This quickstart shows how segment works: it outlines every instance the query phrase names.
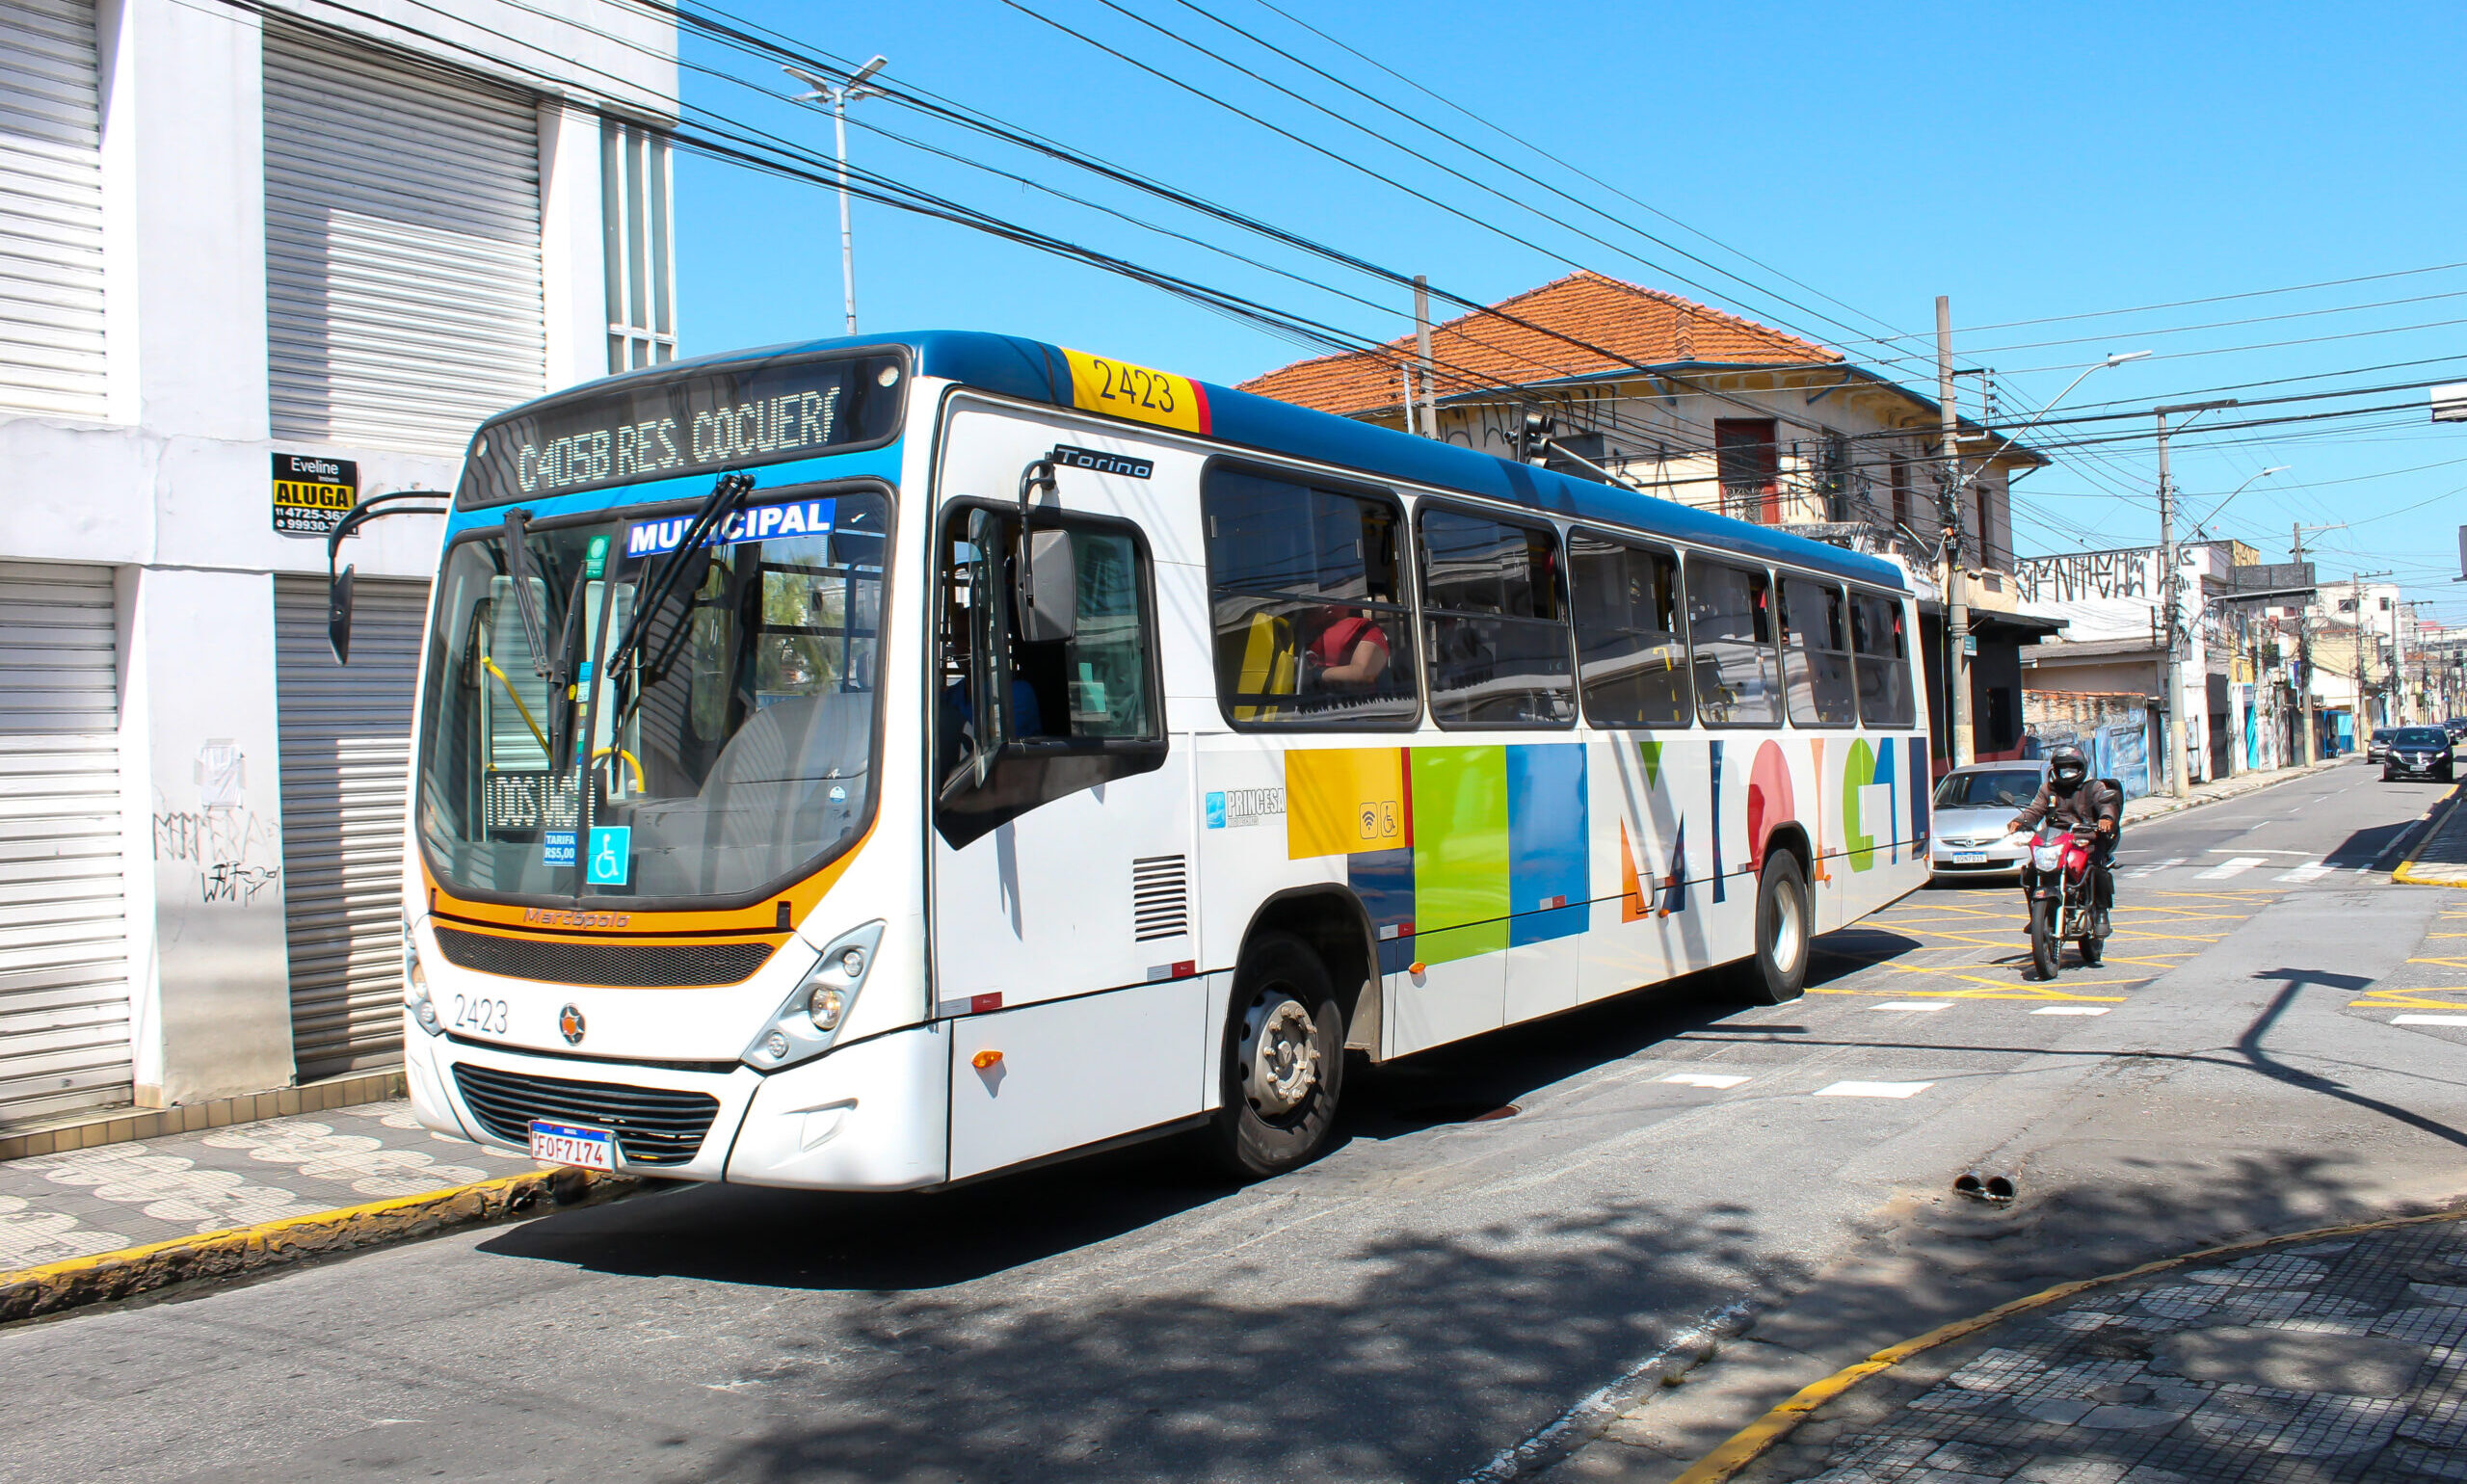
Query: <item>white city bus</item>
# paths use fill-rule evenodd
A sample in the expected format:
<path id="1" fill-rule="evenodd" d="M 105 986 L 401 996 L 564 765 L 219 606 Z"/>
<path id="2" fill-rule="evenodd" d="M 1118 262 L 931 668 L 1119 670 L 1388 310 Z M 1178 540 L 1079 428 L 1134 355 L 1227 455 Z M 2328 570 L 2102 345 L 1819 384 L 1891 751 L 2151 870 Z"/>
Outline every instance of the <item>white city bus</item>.
<path id="1" fill-rule="evenodd" d="M 406 862 L 409 1085 L 429 1127 L 571 1164 L 696 1179 L 865 1191 L 930 1187 L 1141 1137 L 1195 1129 L 1239 1170 L 1271 1175 L 1313 1157 L 1328 1138 L 1347 1053 L 1392 1059 L 1737 960 L 1751 998 L 1800 994 L 1812 937 L 1868 915 L 1924 883 L 1928 761 L 1911 596 L 1897 566 L 1606 486 L 1030 340 L 944 331 L 747 352 L 623 375 L 514 410 L 478 430 L 453 499 L 426 640 Z M 348 646 L 348 576 L 336 592 L 337 653 Z"/>

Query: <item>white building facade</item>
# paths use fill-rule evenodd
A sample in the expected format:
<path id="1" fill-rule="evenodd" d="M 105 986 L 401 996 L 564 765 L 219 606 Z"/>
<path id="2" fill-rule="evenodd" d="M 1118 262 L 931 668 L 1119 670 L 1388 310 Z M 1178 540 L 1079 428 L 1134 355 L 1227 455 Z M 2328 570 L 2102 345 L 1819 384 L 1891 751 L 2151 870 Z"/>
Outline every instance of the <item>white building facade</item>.
<path id="1" fill-rule="evenodd" d="M 116 1104 L 165 1106 L 379 1068 L 399 1059 L 401 817 L 417 641 L 439 525 L 434 517 L 380 521 L 344 545 L 360 575 L 353 665 L 337 668 L 324 649 L 325 522 L 354 500 L 408 489 L 451 489 L 472 425 L 494 410 L 575 382 L 668 358 L 676 345 L 667 139 L 677 89 L 674 27 L 603 0 L 385 0 L 361 9 L 187 0 L 0 0 L 0 1131 Z"/>

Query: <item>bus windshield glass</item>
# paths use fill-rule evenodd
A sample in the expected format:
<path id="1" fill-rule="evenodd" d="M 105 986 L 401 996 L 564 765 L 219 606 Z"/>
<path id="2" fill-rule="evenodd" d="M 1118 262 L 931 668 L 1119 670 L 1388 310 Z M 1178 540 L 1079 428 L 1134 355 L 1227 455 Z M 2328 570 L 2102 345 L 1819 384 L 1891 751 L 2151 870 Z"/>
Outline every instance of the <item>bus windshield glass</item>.
<path id="1" fill-rule="evenodd" d="M 870 811 L 889 500 L 878 491 L 753 491 L 724 517 L 708 543 L 680 549 L 693 511 L 625 513 L 527 528 L 518 563 L 494 524 L 450 545 L 440 576 L 421 729 L 415 824 L 431 868 L 447 890 L 509 897 L 703 903 L 765 890 L 851 844 Z M 656 611 L 635 624 L 636 605 L 664 592 Z"/>

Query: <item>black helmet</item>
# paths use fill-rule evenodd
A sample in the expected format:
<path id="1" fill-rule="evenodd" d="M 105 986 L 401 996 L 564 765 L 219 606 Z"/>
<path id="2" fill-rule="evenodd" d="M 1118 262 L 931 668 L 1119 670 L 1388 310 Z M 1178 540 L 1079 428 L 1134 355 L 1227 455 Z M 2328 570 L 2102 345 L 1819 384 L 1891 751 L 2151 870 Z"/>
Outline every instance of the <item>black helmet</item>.
<path id="1" fill-rule="evenodd" d="M 2048 755 L 2051 782 L 2059 789 L 2069 791 L 2079 785 L 2086 779 L 2089 770 L 2086 757 L 2079 746 L 2064 744 L 2054 748 Z"/>

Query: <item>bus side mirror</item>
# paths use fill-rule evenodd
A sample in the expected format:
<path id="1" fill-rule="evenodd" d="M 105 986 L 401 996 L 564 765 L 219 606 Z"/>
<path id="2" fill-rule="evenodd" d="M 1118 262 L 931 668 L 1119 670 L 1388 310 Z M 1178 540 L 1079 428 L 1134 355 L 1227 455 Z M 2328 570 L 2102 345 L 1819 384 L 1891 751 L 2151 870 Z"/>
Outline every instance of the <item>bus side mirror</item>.
<path id="1" fill-rule="evenodd" d="M 347 665 L 352 620 L 355 567 L 346 568 L 331 586 L 328 628 L 330 647 L 337 665 Z"/>
<path id="2" fill-rule="evenodd" d="M 1075 633 L 1077 588 L 1074 552 L 1069 532 L 1056 530 L 1028 531 L 1025 558 L 1020 572 L 1018 608 L 1021 640 L 1036 643 L 1072 639 Z"/>

